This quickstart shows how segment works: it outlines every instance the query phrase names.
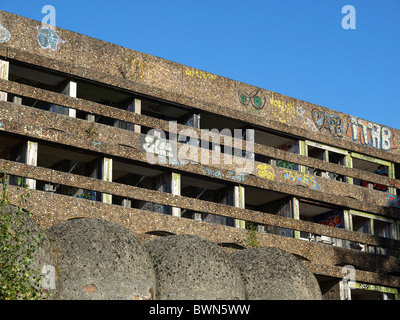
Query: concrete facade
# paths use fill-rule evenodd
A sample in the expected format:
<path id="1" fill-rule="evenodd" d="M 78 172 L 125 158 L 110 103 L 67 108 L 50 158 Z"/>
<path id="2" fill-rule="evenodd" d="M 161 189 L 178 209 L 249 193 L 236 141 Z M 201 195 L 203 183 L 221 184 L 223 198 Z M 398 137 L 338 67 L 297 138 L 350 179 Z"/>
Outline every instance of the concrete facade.
<path id="1" fill-rule="evenodd" d="M 0 23 L 3 28 L 0 34 L 0 164 L 10 175 L 10 196 L 16 203 L 21 192 L 12 177 L 23 177 L 30 190 L 30 208 L 37 222 L 46 229 L 73 218 L 87 217 L 112 221 L 122 225 L 143 242 L 161 235 L 188 234 L 203 237 L 225 248 L 243 249 L 249 245 L 250 227 L 254 227 L 257 246 L 278 248 L 299 257 L 317 278 L 324 298 L 397 298 L 400 285 L 399 241 L 400 187 L 400 134 L 399 130 L 206 72 L 58 28 L 48 29 L 37 21 L 0 11 Z M 238 171 L 238 164 L 204 162 L 205 157 L 223 159 L 222 146 L 225 152 L 235 142 L 245 145 L 243 138 L 231 141 L 218 133 L 225 129 L 254 129 L 254 149 L 243 157 L 251 167 Z M 156 135 L 149 138 L 149 129 L 160 129 L 169 134 L 166 142 Z M 171 155 L 174 148 L 185 153 L 186 162 Z M 203 148 L 199 140 L 219 142 L 219 149 L 211 145 Z M 219 130 L 208 138 L 203 136 L 204 128 Z M 355 268 L 348 288 L 348 265 Z M 153 154 L 156 164 L 149 164 L 148 153 Z"/>

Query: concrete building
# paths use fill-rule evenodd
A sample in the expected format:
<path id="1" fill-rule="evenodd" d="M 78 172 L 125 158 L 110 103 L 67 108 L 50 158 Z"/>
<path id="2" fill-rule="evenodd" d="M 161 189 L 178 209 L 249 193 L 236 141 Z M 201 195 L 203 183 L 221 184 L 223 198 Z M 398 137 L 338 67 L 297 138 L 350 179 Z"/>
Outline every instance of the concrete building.
<path id="1" fill-rule="evenodd" d="M 200 70 L 51 26 L 0 10 L 0 164 L 9 174 L 10 194 L 16 203 L 22 190 L 16 187 L 21 178 L 30 189 L 29 205 L 34 217 L 45 229 L 72 218 L 85 217 L 109 220 L 122 225 L 143 241 L 161 235 L 188 234 L 203 237 L 223 247 L 238 250 L 249 245 L 249 238 L 254 232 L 257 245 L 278 248 L 295 255 L 317 278 L 324 299 L 397 299 L 400 286 L 399 236 L 400 230 L 400 131 L 373 122 Z"/>

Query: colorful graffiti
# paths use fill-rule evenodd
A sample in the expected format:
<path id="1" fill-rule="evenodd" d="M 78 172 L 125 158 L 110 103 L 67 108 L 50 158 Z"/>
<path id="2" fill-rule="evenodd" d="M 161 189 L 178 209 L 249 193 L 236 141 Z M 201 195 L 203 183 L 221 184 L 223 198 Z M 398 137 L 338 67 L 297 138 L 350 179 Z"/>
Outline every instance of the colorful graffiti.
<path id="1" fill-rule="evenodd" d="M 388 206 L 393 207 L 400 208 L 400 198 L 395 195 L 390 195 L 389 193 L 388 198 Z"/>
<path id="2" fill-rule="evenodd" d="M 317 223 L 340 228 L 344 228 L 343 215 L 342 211 L 336 210 L 332 210 L 334 211 L 331 211 L 316 215 L 316 216 L 312 217 L 312 220 Z"/>
<path id="3" fill-rule="evenodd" d="M 268 180 L 274 181 L 275 173 L 274 169 L 272 166 L 265 163 L 264 163 L 257 165 L 257 171 L 258 169 L 257 175 L 261 177 L 261 178 L 265 178 Z"/>
<path id="4" fill-rule="evenodd" d="M 11 35 L 9 31 L 0 24 L 0 43 L 4 43 L 9 41 L 11 37 Z"/>
<path id="5" fill-rule="evenodd" d="M 316 127 L 317 127 L 319 131 L 321 131 L 325 130 L 335 137 L 342 137 L 343 128 L 342 121 L 341 117 L 329 114 L 321 110 L 316 109 L 312 109 L 312 118 Z"/>
<path id="6" fill-rule="evenodd" d="M 258 89 L 250 93 L 247 92 L 242 89 L 241 88 L 238 92 L 238 94 L 239 100 L 241 104 L 247 107 L 247 106 L 252 105 L 254 109 L 259 110 L 263 109 L 265 105 L 266 100 L 264 95 L 261 90 L 262 89 Z"/>
<path id="7" fill-rule="evenodd" d="M 285 144 L 280 146 L 279 149 L 282 150 L 289 152 L 298 154 L 299 152 L 299 143 L 295 142 L 295 143 L 290 144 Z M 298 170 L 298 166 L 297 164 L 282 160 L 278 160 L 280 161 L 277 161 L 276 166 L 297 171 Z"/>
<path id="8" fill-rule="evenodd" d="M 273 107 L 273 109 L 272 114 L 276 116 L 280 122 L 285 123 L 293 118 L 294 115 L 296 115 L 296 109 L 294 103 L 294 102 L 289 103 L 289 102 L 285 103 L 285 102 L 279 99 L 274 98 L 274 93 L 272 93 L 272 97 L 270 99 L 270 103 Z"/>
<path id="9" fill-rule="evenodd" d="M 390 185 L 394 186 L 395 188 L 399 188 L 400 190 L 400 180 L 392 179 L 390 179 Z"/>
<path id="10" fill-rule="evenodd" d="M 53 51 L 55 51 L 57 48 L 59 42 L 64 43 L 66 42 L 60 38 L 57 33 L 55 29 L 51 28 L 45 28 L 43 27 L 39 29 L 39 32 L 37 36 L 37 39 L 40 45 L 43 49 L 49 49 Z"/>
<path id="11" fill-rule="evenodd" d="M 375 148 L 387 151 L 396 148 L 393 141 L 393 135 L 392 131 L 388 128 L 372 122 L 368 121 L 352 116 L 348 117 L 348 123 L 347 134 L 353 141 L 362 143 L 364 145 Z"/>
<path id="12" fill-rule="evenodd" d="M 308 186 L 314 190 L 318 189 L 318 186 L 315 177 L 313 176 L 298 172 L 290 170 L 284 170 L 285 174 L 285 179 L 288 180 L 295 182 L 300 182 L 301 185 Z"/>

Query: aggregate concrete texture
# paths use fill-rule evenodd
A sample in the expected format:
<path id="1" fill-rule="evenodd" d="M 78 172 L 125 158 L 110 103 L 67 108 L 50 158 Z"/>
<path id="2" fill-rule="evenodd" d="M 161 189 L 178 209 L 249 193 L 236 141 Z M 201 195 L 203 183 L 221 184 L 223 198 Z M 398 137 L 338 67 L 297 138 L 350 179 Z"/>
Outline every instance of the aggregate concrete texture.
<path id="1" fill-rule="evenodd" d="M 261 248 L 249 248 L 233 253 L 231 257 L 242 274 L 245 284 L 247 294 L 246 299 L 253 300 L 321 300 L 322 297 L 319 285 L 313 273 L 299 260 L 293 255 L 277 248 L 269 247 L 263 247 Z"/>
<path id="2" fill-rule="evenodd" d="M 144 245 L 150 254 L 153 260 L 156 273 L 157 282 L 156 299 L 165 300 L 185 300 L 190 299 L 203 300 L 208 299 L 212 300 L 245 299 L 245 287 L 239 271 L 235 266 L 227 253 L 220 247 L 210 241 L 197 236 L 187 235 L 174 235 L 172 236 L 162 237 L 145 242 Z"/>
<path id="3" fill-rule="evenodd" d="M 155 273 L 149 255 L 141 243 L 132 233 L 122 226 L 116 223 L 99 219 L 80 218 L 65 221 L 47 229 L 51 240 L 56 258 L 57 291 L 55 296 L 56 300 L 84 299 L 96 300 L 100 299 L 125 300 L 153 299 L 155 288 Z"/>

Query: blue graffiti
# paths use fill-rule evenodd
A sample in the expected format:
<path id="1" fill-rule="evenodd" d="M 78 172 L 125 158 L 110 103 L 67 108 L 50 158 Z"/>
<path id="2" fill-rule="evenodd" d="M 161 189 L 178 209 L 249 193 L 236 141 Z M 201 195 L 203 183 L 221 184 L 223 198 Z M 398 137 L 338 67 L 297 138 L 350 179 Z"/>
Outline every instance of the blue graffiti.
<path id="1" fill-rule="evenodd" d="M 101 142 L 99 142 L 93 141 L 94 147 L 94 149 L 99 150 L 100 150 Z"/>
<path id="2" fill-rule="evenodd" d="M 9 40 L 11 36 L 10 32 L 6 29 L 0 24 L 0 43 L 4 43 L 8 41 L 9 41 Z"/>
<path id="3" fill-rule="evenodd" d="M 57 31 L 53 29 L 41 28 L 39 34 L 37 35 L 37 39 L 42 48 L 47 49 L 49 48 L 50 50 L 55 51 L 57 48 L 58 43 L 60 42 L 64 43 L 66 41 L 64 41 L 58 36 Z"/>
<path id="4" fill-rule="evenodd" d="M 159 162 L 161 164 L 169 164 L 175 166 L 181 167 L 184 168 L 186 163 L 186 162 L 181 160 L 177 160 L 173 158 L 171 158 L 161 155 L 158 156 Z"/>

